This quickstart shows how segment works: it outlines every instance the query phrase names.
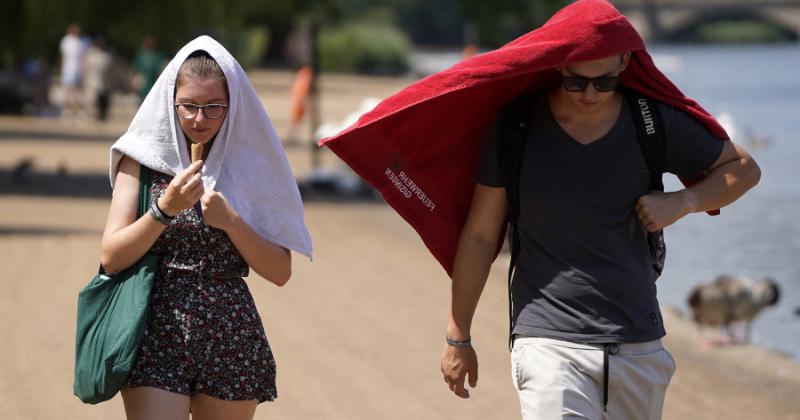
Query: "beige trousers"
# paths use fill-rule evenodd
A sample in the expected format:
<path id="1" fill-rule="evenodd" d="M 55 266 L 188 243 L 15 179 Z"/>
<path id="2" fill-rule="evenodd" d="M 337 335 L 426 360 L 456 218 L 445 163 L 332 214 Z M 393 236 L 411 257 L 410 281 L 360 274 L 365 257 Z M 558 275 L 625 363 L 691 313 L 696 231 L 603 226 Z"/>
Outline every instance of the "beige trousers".
<path id="1" fill-rule="evenodd" d="M 537 337 L 522 337 L 515 340 L 511 357 L 513 383 L 519 395 L 523 420 L 574 419 L 604 419 L 621 420 L 661 419 L 665 392 L 676 367 L 674 360 L 659 340 L 643 343 L 621 344 L 610 348 L 607 357 L 608 363 L 607 404 L 604 404 L 604 345 L 582 344 Z"/>

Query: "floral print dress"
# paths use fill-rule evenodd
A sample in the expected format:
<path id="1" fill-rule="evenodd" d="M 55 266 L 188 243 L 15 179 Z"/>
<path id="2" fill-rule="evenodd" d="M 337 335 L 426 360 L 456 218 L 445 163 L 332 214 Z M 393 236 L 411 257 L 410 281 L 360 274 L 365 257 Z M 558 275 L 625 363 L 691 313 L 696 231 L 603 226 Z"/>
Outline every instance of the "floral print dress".
<path id="1" fill-rule="evenodd" d="M 245 400 L 272 401 L 277 395 L 275 384 L 275 362 L 251 294 L 242 277 L 248 274 L 248 266 L 225 233 L 201 222 L 194 209 L 190 208 L 180 212 L 155 243 L 154 248 L 161 256 L 160 268 L 155 278 L 150 301 L 148 325 L 141 343 L 135 367 L 128 379 L 128 387 L 149 386 L 186 395 L 201 393 L 225 400 Z M 154 173 L 150 200 L 157 200 L 164 192 L 172 178 L 162 174 Z"/>

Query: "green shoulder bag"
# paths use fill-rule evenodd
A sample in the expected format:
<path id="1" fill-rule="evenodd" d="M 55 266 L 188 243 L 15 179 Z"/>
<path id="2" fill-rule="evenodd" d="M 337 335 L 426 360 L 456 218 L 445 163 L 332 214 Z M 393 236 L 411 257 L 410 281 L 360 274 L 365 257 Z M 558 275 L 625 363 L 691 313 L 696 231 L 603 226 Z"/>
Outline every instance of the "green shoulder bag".
<path id="1" fill-rule="evenodd" d="M 98 274 L 78 294 L 75 371 L 74 376 L 74 393 L 83 403 L 95 404 L 110 399 L 124 386 L 136 360 L 139 345 L 147 324 L 147 313 L 152 283 L 158 267 L 158 256 L 150 251 L 134 265 L 117 273 L 107 275 L 101 265 Z M 142 216 L 149 209 L 150 188 L 153 172 L 141 165 L 137 218 Z"/>

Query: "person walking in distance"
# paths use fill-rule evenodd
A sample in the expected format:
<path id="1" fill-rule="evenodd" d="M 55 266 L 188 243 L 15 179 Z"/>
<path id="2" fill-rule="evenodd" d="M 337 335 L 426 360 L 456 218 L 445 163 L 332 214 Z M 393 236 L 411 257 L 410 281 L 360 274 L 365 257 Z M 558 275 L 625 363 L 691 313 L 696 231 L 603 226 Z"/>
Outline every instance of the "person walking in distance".
<path id="1" fill-rule="evenodd" d="M 81 29 L 78 24 L 73 23 L 68 26 L 65 36 L 61 39 L 59 47 L 61 62 L 61 73 L 60 77 L 62 90 L 62 115 L 67 118 L 73 118 L 80 115 L 84 110 L 84 100 L 82 92 L 82 86 L 84 74 L 84 57 L 86 50 L 86 46 L 81 36 Z"/>

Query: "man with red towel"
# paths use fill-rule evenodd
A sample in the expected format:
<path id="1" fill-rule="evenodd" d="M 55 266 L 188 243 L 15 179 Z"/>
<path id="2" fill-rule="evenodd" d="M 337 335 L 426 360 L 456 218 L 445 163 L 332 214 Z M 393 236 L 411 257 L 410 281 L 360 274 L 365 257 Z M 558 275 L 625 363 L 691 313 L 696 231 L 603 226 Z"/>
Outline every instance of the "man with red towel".
<path id="1" fill-rule="evenodd" d="M 519 252 L 511 285 L 512 375 L 525 419 L 575 418 L 660 419 L 665 391 L 676 365 L 659 340 L 666 334 L 656 296 L 656 276 L 648 236 L 693 212 L 712 212 L 736 200 L 759 181 L 760 170 L 747 151 L 729 141 L 723 129 L 703 108 L 680 92 L 654 65 L 639 36 L 624 16 L 605 0 L 581 0 L 559 11 L 544 26 L 495 51 L 478 56 L 414 84 L 386 100 L 343 133 L 322 141 L 379 190 L 385 198 L 415 229 L 452 278 L 452 300 L 441 367 L 446 382 L 457 396 L 468 398 L 465 380 L 473 387 L 477 384 L 478 365 L 470 334 L 471 321 L 508 218 L 507 170 L 498 151 L 507 140 L 502 117 L 510 102 L 525 93 L 532 98 L 523 125 L 527 131 L 518 177 L 518 215 L 516 222 Z M 620 87 L 651 97 L 653 109 L 640 109 L 658 115 L 660 122 L 644 130 L 663 130 L 663 171 L 678 175 L 688 187 L 670 194 L 651 190 L 650 166 L 639 143 L 634 112 Z"/>

